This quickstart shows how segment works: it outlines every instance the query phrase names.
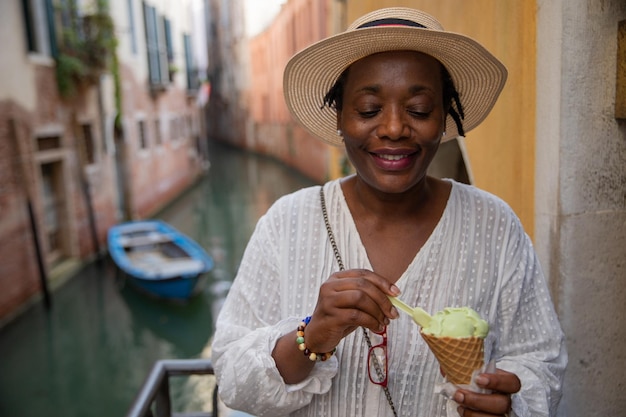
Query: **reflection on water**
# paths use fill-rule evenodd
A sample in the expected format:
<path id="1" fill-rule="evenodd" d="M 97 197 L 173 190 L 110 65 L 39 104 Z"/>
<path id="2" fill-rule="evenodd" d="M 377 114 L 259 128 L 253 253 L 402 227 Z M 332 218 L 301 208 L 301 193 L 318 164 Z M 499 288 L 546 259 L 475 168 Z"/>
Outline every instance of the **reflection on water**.
<path id="1" fill-rule="evenodd" d="M 119 278 L 109 261 L 87 265 L 63 287 L 53 293 L 53 306 L 49 315 L 41 304 L 35 305 L 13 322 L 0 330 L 0 416 L 49 416 L 78 417 L 124 416 L 155 360 L 166 358 L 185 358 L 206 357 L 209 353 L 214 320 L 234 275 L 248 239 L 258 219 L 279 196 L 313 183 L 277 162 L 212 143 L 210 171 L 206 177 L 158 216 L 198 241 L 215 259 L 215 268 L 207 277 L 207 284 L 202 294 L 185 304 L 169 303 L 149 298 L 136 292 Z M 174 378 L 171 390 L 176 410 L 199 410 L 207 401 L 207 377 Z"/>

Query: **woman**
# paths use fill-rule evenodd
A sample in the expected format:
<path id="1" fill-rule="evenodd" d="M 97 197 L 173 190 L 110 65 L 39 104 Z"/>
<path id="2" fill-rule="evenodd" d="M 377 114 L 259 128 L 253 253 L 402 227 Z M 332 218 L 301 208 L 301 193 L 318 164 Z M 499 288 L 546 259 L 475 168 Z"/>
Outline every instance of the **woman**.
<path id="1" fill-rule="evenodd" d="M 442 139 L 453 138 L 475 127 L 487 116 L 505 83 L 507 69 L 472 38 L 444 31 L 435 19 L 417 10 L 390 7 L 361 17 L 345 32 L 312 45 L 292 58 L 285 71 L 285 96 L 292 115 L 311 133 L 332 144 L 343 144 L 357 174 L 316 187 L 305 189 L 281 198 L 258 223 L 218 321 L 213 346 L 213 358 L 222 398 L 229 406 L 257 415 L 330 416 L 445 416 L 452 410 L 462 416 L 518 415 L 523 416 L 551 415 L 557 407 L 566 360 L 562 333 L 530 241 L 512 210 L 501 200 L 476 188 L 425 175 Z M 475 381 L 485 394 L 458 387 L 450 400 L 434 391 L 444 379 L 435 360 L 410 317 L 398 313 L 387 296 L 397 296 L 432 313 L 447 307 L 470 306 L 489 322 L 490 331 L 485 341 L 485 357 L 496 362 L 497 372 L 480 374 Z"/>

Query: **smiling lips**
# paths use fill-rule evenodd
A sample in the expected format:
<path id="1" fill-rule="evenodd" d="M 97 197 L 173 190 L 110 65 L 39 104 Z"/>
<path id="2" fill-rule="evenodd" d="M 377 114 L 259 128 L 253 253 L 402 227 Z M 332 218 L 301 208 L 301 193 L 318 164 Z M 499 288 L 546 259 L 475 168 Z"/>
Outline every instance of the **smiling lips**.
<path id="1" fill-rule="evenodd" d="M 377 154 L 373 154 L 376 156 L 383 159 L 391 161 L 397 161 L 404 158 L 408 156 L 409 155 L 397 155 Z"/>
<path id="2" fill-rule="evenodd" d="M 406 169 L 408 167 L 413 163 L 416 153 L 404 153 L 400 154 L 382 153 L 373 153 L 375 152 L 369 154 L 371 154 L 377 166 L 382 169 L 387 170 L 393 170 L 393 171 Z"/>

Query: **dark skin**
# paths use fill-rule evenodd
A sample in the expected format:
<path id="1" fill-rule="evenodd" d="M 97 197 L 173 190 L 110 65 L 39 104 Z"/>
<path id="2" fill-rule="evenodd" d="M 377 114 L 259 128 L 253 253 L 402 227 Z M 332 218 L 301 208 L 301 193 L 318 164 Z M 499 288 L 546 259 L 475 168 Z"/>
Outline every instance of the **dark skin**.
<path id="1" fill-rule="evenodd" d="M 399 315 L 386 296 L 397 296 L 400 291 L 394 284 L 400 277 L 434 230 L 445 208 L 451 189 L 450 183 L 426 176 L 426 171 L 436 152 L 442 137 L 447 113 L 443 100 L 440 63 L 432 57 L 415 52 L 397 51 L 371 55 L 356 62 L 349 69 L 344 88 L 342 105 L 337 115 L 337 126 L 343 133 L 346 151 L 357 173 L 341 182 L 343 192 L 368 255 L 373 270 L 348 270 L 335 273 L 321 286 L 318 301 L 306 331 L 306 345 L 312 352 L 329 352 L 346 336 L 361 326 L 377 332 Z M 465 417 L 481 417 L 502 415 L 510 410 L 512 393 L 519 391 L 521 384 L 516 375 L 498 369 L 496 374 L 483 374 L 476 380 L 479 386 L 491 390 L 493 394 L 479 394 L 459 389 L 453 398 L 460 404 L 459 414 Z M 272 354 L 279 371 L 288 385 L 299 382 L 309 375 L 315 364 L 297 350 L 294 331 L 280 338 Z"/>

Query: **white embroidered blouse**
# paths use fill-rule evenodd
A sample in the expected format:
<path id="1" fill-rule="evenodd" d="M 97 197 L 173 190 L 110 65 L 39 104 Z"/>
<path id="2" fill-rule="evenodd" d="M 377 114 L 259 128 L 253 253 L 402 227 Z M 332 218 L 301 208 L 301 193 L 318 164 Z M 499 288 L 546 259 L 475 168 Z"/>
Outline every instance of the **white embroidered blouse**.
<path id="1" fill-rule="evenodd" d="M 307 379 L 296 385 L 285 385 L 271 355 L 277 339 L 295 329 L 302 318 L 313 313 L 321 283 L 339 268 L 329 241 L 320 206 L 319 187 L 310 187 L 280 198 L 259 221 L 245 252 L 237 275 L 219 316 L 212 346 L 212 355 L 222 400 L 229 406 L 259 416 L 392 416 L 391 410 L 381 387 L 370 382 L 367 367 L 367 346 L 360 328 L 339 343 L 336 355 L 326 362 L 318 362 Z M 410 305 L 419 305 L 432 314 L 446 307 L 470 306 L 490 323 L 490 332 L 485 342 L 485 359 L 495 359 L 499 368 L 515 373 L 523 383 L 521 392 L 513 396 L 513 412 L 519 416 L 546 416 L 555 414 L 567 359 L 563 336 L 545 281 L 530 240 L 512 210 L 500 199 L 476 188 L 451 181 L 452 189 L 446 208 L 434 231 L 396 284 L 402 291 L 401 298 Z M 434 392 L 435 384 L 443 382 L 438 363 L 419 334 L 419 327 L 406 315 L 402 314 L 388 326 L 388 387 L 399 416 L 446 416 L 446 398 Z M 324 189 L 329 219 L 345 268 L 372 268 L 339 184 L 336 180 L 325 184 Z"/>

